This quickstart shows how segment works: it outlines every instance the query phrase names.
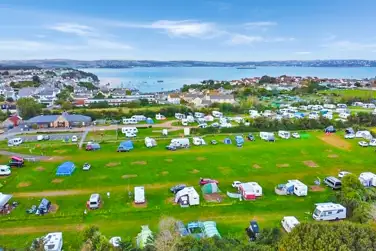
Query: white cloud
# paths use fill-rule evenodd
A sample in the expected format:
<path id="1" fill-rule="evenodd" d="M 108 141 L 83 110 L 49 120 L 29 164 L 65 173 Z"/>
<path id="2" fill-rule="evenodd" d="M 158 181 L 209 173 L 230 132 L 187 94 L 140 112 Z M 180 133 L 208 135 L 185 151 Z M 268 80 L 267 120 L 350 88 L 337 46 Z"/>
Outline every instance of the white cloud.
<path id="1" fill-rule="evenodd" d="M 299 52 L 295 52 L 295 54 L 300 55 L 308 55 L 312 53 L 309 51 L 297 51 Z"/>
<path id="2" fill-rule="evenodd" d="M 244 24 L 247 28 L 251 28 L 262 27 L 264 28 L 267 27 L 279 25 L 275 22 L 269 21 L 262 21 L 258 22 L 249 22 Z"/>
<path id="3" fill-rule="evenodd" d="M 327 47 L 335 50 L 348 51 L 358 51 L 371 50 L 376 49 L 376 43 L 367 43 L 355 42 L 344 40 L 342 41 L 336 41 L 328 44 L 324 44 L 323 47 Z"/>
<path id="4" fill-rule="evenodd" d="M 94 28 L 84 25 L 73 23 L 59 23 L 52 26 L 49 26 L 48 29 L 54 30 L 59 32 L 73 34 L 79 36 L 95 36 L 97 35 Z"/>
<path id="5" fill-rule="evenodd" d="M 291 37 L 275 37 L 277 38 L 272 38 L 266 41 L 271 42 L 290 42 L 295 41 L 295 38 Z"/>
<path id="6" fill-rule="evenodd" d="M 259 36 L 250 36 L 239 34 L 234 34 L 228 42 L 229 44 L 236 45 L 248 44 L 252 44 L 256 42 L 261 42 L 265 41 L 263 37 Z"/>

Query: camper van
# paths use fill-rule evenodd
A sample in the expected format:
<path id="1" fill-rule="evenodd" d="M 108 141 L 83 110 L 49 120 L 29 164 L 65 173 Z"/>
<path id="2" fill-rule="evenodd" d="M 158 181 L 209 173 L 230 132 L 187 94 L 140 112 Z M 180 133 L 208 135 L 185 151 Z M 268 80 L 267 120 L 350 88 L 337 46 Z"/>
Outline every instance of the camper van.
<path id="1" fill-rule="evenodd" d="M 157 120 L 164 120 L 167 118 L 165 116 L 159 113 L 158 114 L 157 113 L 155 117 L 156 119 Z"/>
<path id="2" fill-rule="evenodd" d="M 290 132 L 286 131 L 278 131 L 278 136 L 284 139 L 289 139 L 291 135 L 290 136 Z"/>
<path id="3" fill-rule="evenodd" d="M 140 187 L 135 187 L 134 190 L 134 203 L 137 204 L 142 204 L 146 202 L 145 197 L 145 190 L 143 186 L 138 186 Z"/>
<path id="4" fill-rule="evenodd" d="M 127 133 L 132 133 L 136 134 L 138 133 L 138 129 L 135 127 L 124 127 L 120 130 L 122 130 L 122 133 L 126 134 Z"/>
<path id="5" fill-rule="evenodd" d="M 223 116 L 223 113 L 218 111 L 212 111 L 212 115 L 216 118 L 219 118 Z"/>
<path id="6" fill-rule="evenodd" d="M 101 202 L 100 195 L 98 194 L 91 194 L 91 195 L 88 202 L 89 209 L 98 209 L 100 206 Z"/>
<path id="7" fill-rule="evenodd" d="M 0 176 L 7 176 L 11 174 L 11 170 L 9 166 L 5 165 L 0 165 Z"/>
<path id="8" fill-rule="evenodd" d="M 9 140 L 8 141 L 8 146 L 17 146 L 23 143 L 23 142 L 22 138 L 14 138 Z"/>
<path id="9" fill-rule="evenodd" d="M 300 224 L 296 217 L 292 216 L 284 216 L 281 222 L 282 226 L 287 233 L 290 233 L 296 226 Z"/>
<path id="10" fill-rule="evenodd" d="M 316 207 L 313 213 L 313 219 L 320 221 L 321 220 L 325 221 L 336 220 L 345 219 L 346 217 L 346 208 L 341 205 L 330 202 L 328 203 L 319 203 L 315 204 Z"/>
<path id="11" fill-rule="evenodd" d="M 196 112 L 194 113 L 194 117 L 198 118 L 202 118 L 206 115 L 204 113 Z"/>
<path id="12" fill-rule="evenodd" d="M 62 232 L 53 232 L 55 233 L 50 233 L 43 237 L 44 249 L 44 250 L 49 251 L 61 251 L 63 246 L 63 239 Z"/>
<path id="13" fill-rule="evenodd" d="M 156 140 L 152 138 L 148 137 L 146 137 L 145 140 L 145 145 L 147 148 L 151 148 L 157 146 Z"/>
<path id="14" fill-rule="evenodd" d="M 200 145 L 206 145 L 206 143 L 204 139 L 200 137 L 193 137 L 192 140 L 193 144 L 197 146 Z"/>
<path id="15" fill-rule="evenodd" d="M 138 122 L 136 119 L 132 118 L 123 118 L 123 124 L 137 124 Z"/>
<path id="16" fill-rule="evenodd" d="M 146 119 L 146 116 L 142 115 L 133 115 L 131 118 L 137 121 L 137 122 L 146 121 L 147 117 Z"/>

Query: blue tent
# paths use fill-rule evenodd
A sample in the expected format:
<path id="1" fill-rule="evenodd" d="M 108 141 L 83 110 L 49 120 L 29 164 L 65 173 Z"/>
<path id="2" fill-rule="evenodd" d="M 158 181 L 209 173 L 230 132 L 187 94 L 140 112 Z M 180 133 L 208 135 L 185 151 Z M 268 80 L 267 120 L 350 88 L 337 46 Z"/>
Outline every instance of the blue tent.
<path id="1" fill-rule="evenodd" d="M 70 176 L 73 172 L 75 170 L 75 166 L 73 162 L 65 162 L 59 166 L 56 172 L 56 176 Z"/>
<path id="2" fill-rule="evenodd" d="M 133 143 L 132 141 L 128 140 L 129 141 L 124 141 L 120 143 L 118 148 L 117 150 L 118 152 L 122 152 L 126 151 L 127 152 L 133 149 L 134 148 Z"/>
<path id="3" fill-rule="evenodd" d="M 154 122 L 152 118 L 147 118 L 146 121 L 147 124 L 154 124 Z"/>
<path id="4" fill-rule="evenodd" d="M 225 138 L 224 141 L 225 144 L 232 144 L 232 142 L 230 138 Z"/>

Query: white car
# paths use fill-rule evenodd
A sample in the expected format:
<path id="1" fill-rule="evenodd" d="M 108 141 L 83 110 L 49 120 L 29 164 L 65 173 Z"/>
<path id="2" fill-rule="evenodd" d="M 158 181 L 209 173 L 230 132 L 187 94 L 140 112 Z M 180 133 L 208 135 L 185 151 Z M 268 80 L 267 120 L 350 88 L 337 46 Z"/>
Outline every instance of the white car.
<path id="1" fill-rule="evenodd" d="M 346 139 L 354 139 L 355 138 L 355 134 L 353 134 L 349 133 L 351 134 L 347 134 L 343 137 Z"/>
<path id="2" fill-rule="evenodd" d="M 364 141 L 361 141 L 357 143 L 362 147 L 368 147 L 369 146 L 368 142 Z"/>
<path id="3" fill-rule="evenodd" d="M 339 178 L 343 178 L 345 176 L 352 173 L 346 171 L 342 171 L 340 172 L 339 172 L 338 176 Z"/>
<path id="4" fill-rule="evenodd" d="M 239 181 L 235 181 L 232 183 L 232 187 L 235 188 L 237 188 L 243 183 Z"/>
<path id="5" fill-rule="evenodd" d="M 295 132 L 291 134 L 293 138 L 300 138 L 300 134 Z"/>
<path id="6" fill-rule="evenodd" d="M 78 141 L 78 137 L 75 135 L 73 135 L 71 139 L 72 142 L 77 142 Z"/>
<path id="7" fill-rule="evenodd" d="M 369 142 L 369 146 L 376 146 L 376 139 L 373 139 Z"/>

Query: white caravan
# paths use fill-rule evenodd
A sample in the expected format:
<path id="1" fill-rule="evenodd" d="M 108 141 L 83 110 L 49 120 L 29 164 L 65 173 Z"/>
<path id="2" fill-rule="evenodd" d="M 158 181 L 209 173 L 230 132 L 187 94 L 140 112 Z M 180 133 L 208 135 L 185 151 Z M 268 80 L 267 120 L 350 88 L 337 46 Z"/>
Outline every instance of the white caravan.
<path id="1" fill-rule="evenodd" d="M 143 186 L 138 186 L 140 187 L 134 187 L 134 203 L 137 204 L 142 204 L 146 202 L 145 197 L 145 190 Z"/>
<path id="2" fill-rule="evenodd" d="M 136 119 L 132 118 L 123 118 L 123 124 L 137 124 L 138 122 Z"/>
<path id="3" fill-rule="evenodd" d="M 210 115 L 208 115 L 204 117 L 204 121 L 207 122 L 213 122 L 214 121 L 214 117 Z"/>
<path id="4" fill-rule="evenodd" d="M 182 119 L 181 122 L 182 125 L 184 126 L 188 126 L 188 120 L 186 119 Z"/>
<path id="5" fill-rule="evenodd" d="M 284 216 L 281 222 L 282 226 L 287 233 L 290 233 L 296 226 L 300 224 L 296 217 L 292 216 Z"/>
<path id="6" fill-rule="evenodd" d="M 137 122 L 146 121 L 147 117 L 146 119 L 146 116 L 142 115 L 133 115 L 131 118 L 136 120 Z"/>
<path id="7" fill-rule="evenodd" d="M 176 139 L 172 139 L 170 145 L 177 147 L 188 147 L 190 144 L 190 142 L 188 138 L 174 138 Z"/>
<path id="8" fill-rule="evenodd" d="M 298 180 L 288 180 L 288 185 L 286 186 L 289 186 L 289 184 L 294 186 L 294 194 L 298 196 L 307 196 L 308 192 L 308 188 L 305 184 Z"/>
<path id="9" fill-rule="evenodd" d="M 5 165 L 0 165 L 0 176 L 7 176 L 11 174 L 11 168 L 9 166 Z"/>
<path id="10" fill-rule="evenodd" d="M 123 127 L 122 129 L 122 133 L 126 134 L 129 133 L 127 134 L 131 133 L 134 134 L 138 133 L 138 129 L 135 127 Z"/>
<path id="11" fill-rule="evenodd" d="M 195 187 L 186 187 L 175 194 L 175 203 L 179 203 L 182 207 L 186 207 L 190 206 L 199 205 L 200 201 L 199 199 L 199 195 L 195 189 L 193 188 Z"/>
<path id="12" fill-rule="evenodd" d="M 350 115 L 349 113 L 340 113 L 339 116 L 339 118 L 343 119 L 347 119 Z"/>
<path id="13" fill-rule="evenodd" d="M 357 131 L 355 135 L 356 138 L 363 138 L 367 140 L 371 140 L 372 138 L 372 134 L 368 131 L 365 130 L 361 131 Z"/>
<path id="14" fill-rule="evenodd" d="M 194 113 L 194 117 L 198 118 L 202 118 L 206 115 L 204 113 L 196 112 Z"/>
<path id="15" fill-rule="evenodd" d="M 278 131 L 278 136 L 284 139 L 289 139 L 291 135 L 290 132 L 286 131 Z"/>
<path id="16" fill-rule="evenodd" d="M 323 107 L 327 109 L 335 109 L 336 107 L 336 105 L 332 104 L 324 104 Z"/>
<path id="17" fill-rule="evenodd" d="M 375 174 L 371 172 L 364 172 L 359 175 L 359 180 L 363 186 L 367 187 L 376 186 L 376 174 Z"/>
<path id="18" fill-rule="evenodd" d="M 156 140 L 152 138 L 148 137 L 146 137 L 145 140 L 145 145 L 147 148 L 151 148 L 157 146 Z"/>
<path id="19" fill-rule="evenodd" d="M 336 108 L 335 112 L 339 114 L 344 113 L 350 113 L 348 109 L 346 108 Z"/>
<path id="20" fill-rule="evenodd" d="M 62 232 L 53 232 L 55 233 L 50 233 L 43 237 L 44 246 L 44 250 L 47 251 L 61 251 L 62 249 L 63 243 L 63 239 Z"/>
<path id="21" fill-rule="evenodd" d="M 168 130 L 167 129 L 163 129 L 162 131 L 162 135 L 165 136 L 169 135 L 168 134 Z"/>
<path id="22" fill-rule="evenodd" d="M 175 113 L 175 118 L 181 120 L 181 119 L 185 119 L 186 115 L 185 117 L 185 114 L 177 113 Z"/>
<path id="23" fill-rule="evenodd" d="M 318 221 L 322 220 L 323 221 L 338 220 L 347 218 L 346 217 L 346 208 L 340 204 L 336 204 L 331 202 L 327 203 L 320 203 L 314 204 L 317 206 L 316 207 L 313 213 L 313 219 L 317 220 Z"/>
<path id="24" fill-rule="evenodd" d="M 184 128 L 184 136 L 189 136 L 190 134 L 190 128 Z"/>
<path id="25" fill-rule="evenodd" d="M 219 118 L 223 116 L 223 113 L 218 111 L 212 111 L 212 115 L 216 118 Z"/>
<path id="26" fill-rule="evenodd" d="M 188 115 L 186 119 L 187 119 L 188 123 L 192 123 L 196 121 L 195 120 L 193 116 L 189 115 Z"/>
<path id="27" fill-rule="evenodd" d="M 249 110 L 249 114 L 251 118 L 255 118 L 260 117 L 260 115 L 258 111 L 256 110 Z"/>
<path id="28" fill-rule="evenodd" d="M 260 138 L 264 140 L 268 140 L 272 137 L 274 137 L 274 133 L 272 132 L 260 132 Z"/>
<path id="29" fill-rule="evenodd" d="M 337 107 L 340 108 L 347 108 L 347 105 L 345 104 L 337 104 Z"/>
<path id="30" fill-rule="evenodd" d="M 155 117 L 156 119 L 157 120 L 164 120 L 167 118 L 165 116 L 159 113 L 158 114 L 157 113 Z"/>
<path id="31" fill-rule="evenodd" d="M 9 140 L 8 141 L 8 146 L 17 146 L 23 143 L 23 142 L 22 138 L 14 138 Z"/>
<path id="32" fill-rule="evenodd" d="M 327 113 L 323 115 L 323 117 L 328 119 L 331 120 L 333 119 L 333 114 L 331 113 Z"/>
<path id="33" fill-rule="evenodd" d="M 200 137 L 193 137 L 192 139 L 192 143 L 197 146 L 200 145 L 206 145 L 206 143 L 204 139 Z"/>

